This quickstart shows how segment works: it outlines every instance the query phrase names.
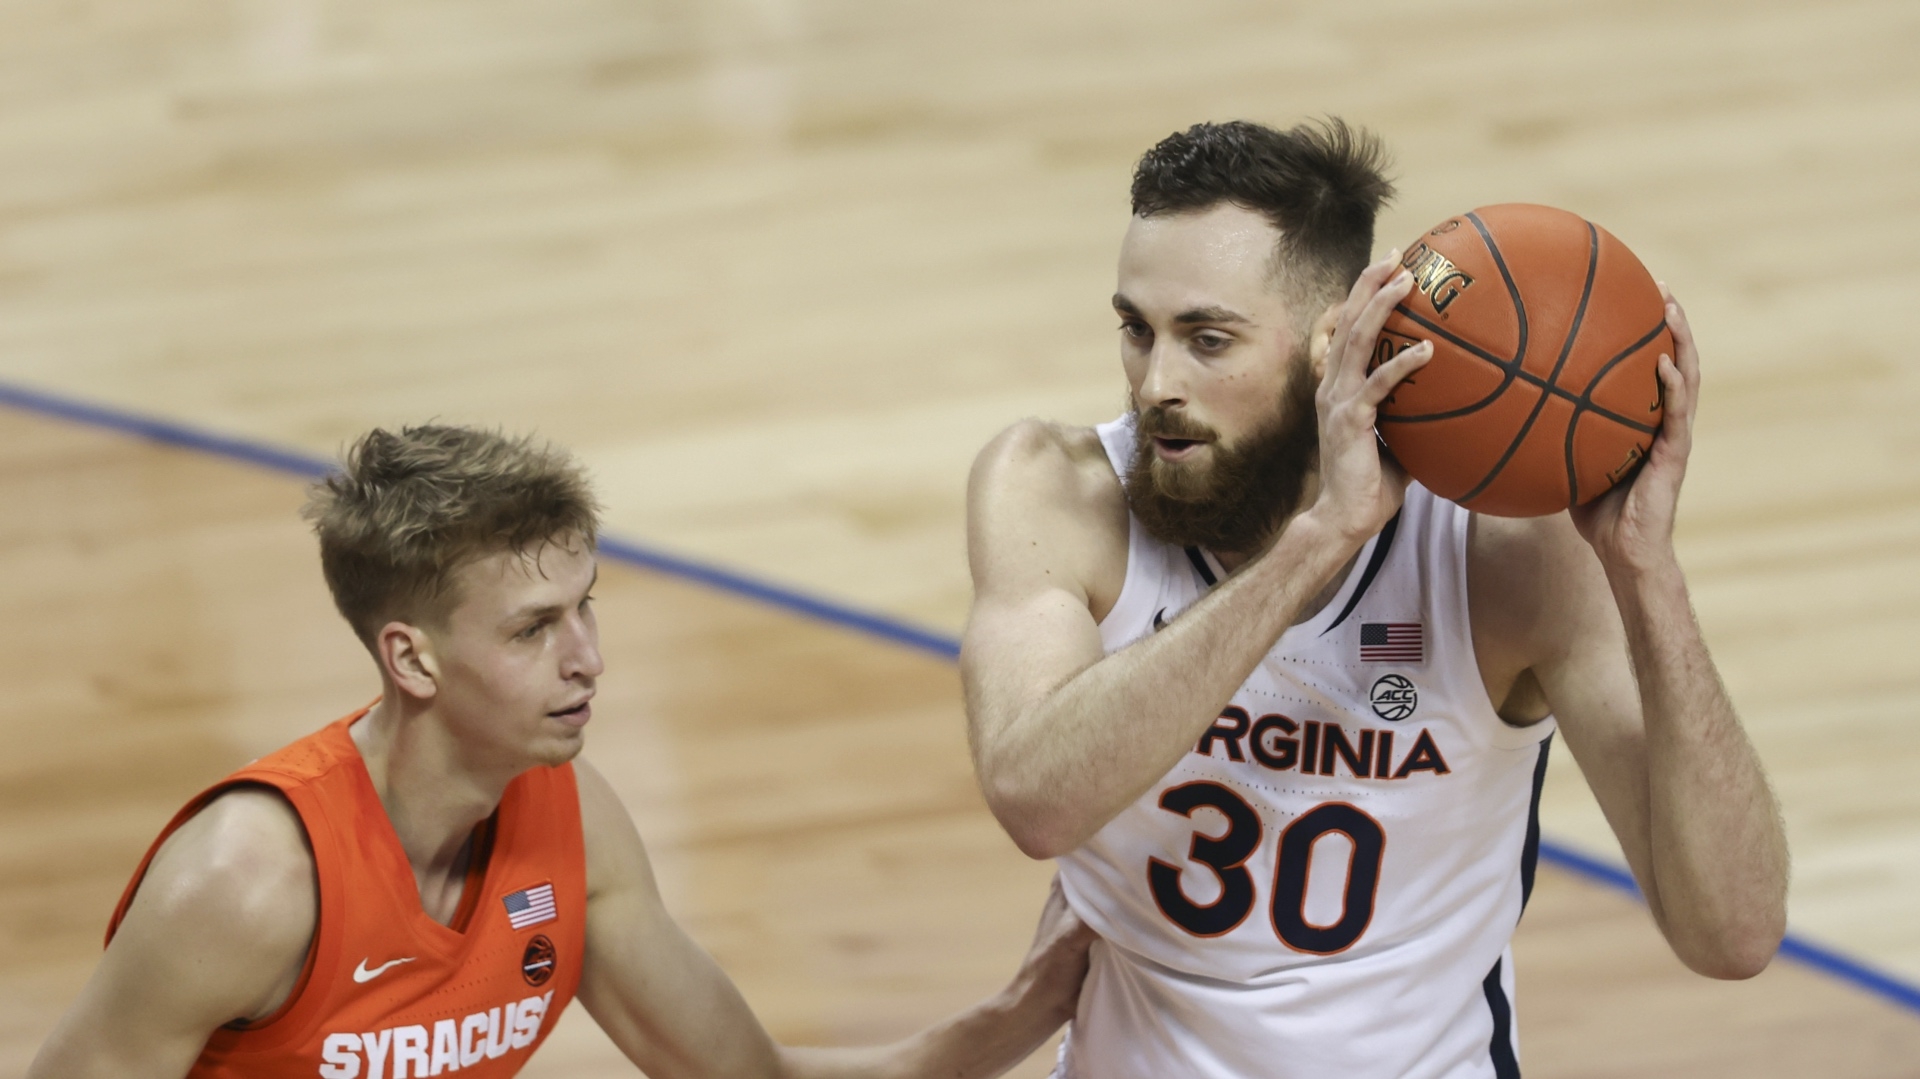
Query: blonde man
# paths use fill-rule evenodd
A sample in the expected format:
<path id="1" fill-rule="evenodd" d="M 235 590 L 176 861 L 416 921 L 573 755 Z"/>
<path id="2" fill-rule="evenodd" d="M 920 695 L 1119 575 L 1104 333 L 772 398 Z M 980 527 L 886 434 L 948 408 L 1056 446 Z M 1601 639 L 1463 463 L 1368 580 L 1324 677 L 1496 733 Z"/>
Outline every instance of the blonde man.
<path id="1" fill-rule="evenodd" d="M 518 1072 L 575 992 L 617 1045 L 650 1076 L 989 1076 L 1023 1058 L 1071 1013 L 1085 965 L 1086 934 L 1055 895 L 1017 978 L 997 997 L 891 1047 L 861 1050 L 793 1050 L 774 1044 L 725 975 L 664 910 L 641 839 L 608 783 L 578 755 L 602 665 L 590 592 L 596 577 L 597 510 L 581 469 L 556 449 L 473 429 L 429 426 L 367 433 L 348 453 L 344 470 L 317 485 L 307 511 L 319 534 L 323 567 L 337 605 L 379 666 L 381 699 L 229 777 L 189 803 L 156 839 L 113 916 L 105 957 L 29 1071 L 37 1077 L 238 1076 L 410 1079 L 453 1072 L 502 1077 Z"/>

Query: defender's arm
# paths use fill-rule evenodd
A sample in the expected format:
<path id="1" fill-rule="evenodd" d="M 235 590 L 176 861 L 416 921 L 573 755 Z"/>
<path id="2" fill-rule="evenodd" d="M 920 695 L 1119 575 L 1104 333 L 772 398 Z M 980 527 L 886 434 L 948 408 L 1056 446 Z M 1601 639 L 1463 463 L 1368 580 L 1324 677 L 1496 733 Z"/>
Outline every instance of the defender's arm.
<path id="1" fill-rule="evenodd" d="M 245 788 L 221 796 L 170 836 L 156 855 L 102 961 L 28 1069 L 28 1079 L 175 1079 L 186 1074 L 214 1030 L 236 1019 L 261 1019 L 280 1006 L 297 982 L 318 916 L 313 862 L 296 812 L 278 794 Z"/>
<path id="2" fill-rule="evenodd" d="M 1108 470 L 1103 487 L 1088 482 L 1067 441 L 1042 423 L 1019 424 L 988 445 L 975 465 L 969 488 L 969 551 L 975 594 L 961 657 L 974 759 L 989 806 L 1023 852 L 1034 858 L 1055 857 L 1076 848 L 1144 792 L 1188 751 L 1306 604 L 1398 508 L 1407 480 L 1382 460 L 1372 429 L 1377 406 L 1398 382 L 1432 355 L 1427 345 L 1407 350 L 1369 375 L 1366 367 L 1381 324 L 1411 283 L 1388 259 L 1363 273 L 1337 317 L 1317 398 L 1321 440 L 1320 499 L 1286 525 L 1272 545 L 1158 633 L 1106 657 L 1090 608 L 1087 587 L 1103 535 L 1126 537 L 1124 498 Z"/>
<path id="3" fill-rule="evenodd" d="M 621 1051 L 649 1075 L 665 1079 L 719 1077 L 759 1079 L 893 1079 L 995 1076 L 1022 1060 L 1072 1015 L 1092 935 L 1067 910 L 1056 889 L 1025 963 L 1010 986 L 984 1003 L 891 1046 L 849 1049 L 797 1049 L 776 1045 L 722 969 L 670 917 L 662 904 L 641 838 L 606 780 L 584 762 L 576 761 L 587 847 L 589 889 L 586 957 L 578 996 Z"/>
<path id="4" fill-rule="evenodd" d="M 1668 412 L 1646 465 L 1630 484 L 1574 511 L 1571 524 L 1556 518 L 1536 528 L 1547 573 L 1539 587 L 1551 597 L 1545 606 L 1560 628 L 1541 625 L 1542 637 L 1555 645 L 1534 670 L 1662 928 L 1677 955 L 1697 973 L 1743 979 L 1764 970 L 1784 935 L 1787 853 L 1779 812 L 1761 765 L 1725 691 L 1695 619 L 1670 537 L 1700 378 L 1697 354 L 1682 311 L 1671 301 L 1667 312 L 1680 360 L 1660 362 Z"/>

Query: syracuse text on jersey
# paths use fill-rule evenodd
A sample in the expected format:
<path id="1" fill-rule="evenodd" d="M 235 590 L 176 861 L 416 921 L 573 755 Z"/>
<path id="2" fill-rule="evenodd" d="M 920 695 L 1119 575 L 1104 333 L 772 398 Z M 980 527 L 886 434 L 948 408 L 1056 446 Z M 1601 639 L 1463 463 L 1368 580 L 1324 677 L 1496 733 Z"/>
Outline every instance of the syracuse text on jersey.
<path id="1" fill-rule="evenodd" d="M 362 1033 L 331 1033 L 325 1039 L 318 1074 L 324 1079 L 419 1079 L 458 1070 L 530 1046 L 537 1038 L 553 992 L 466 1015 L 463 1020 L 441 1019 L 430 1030 L 420 1023 Z"/>

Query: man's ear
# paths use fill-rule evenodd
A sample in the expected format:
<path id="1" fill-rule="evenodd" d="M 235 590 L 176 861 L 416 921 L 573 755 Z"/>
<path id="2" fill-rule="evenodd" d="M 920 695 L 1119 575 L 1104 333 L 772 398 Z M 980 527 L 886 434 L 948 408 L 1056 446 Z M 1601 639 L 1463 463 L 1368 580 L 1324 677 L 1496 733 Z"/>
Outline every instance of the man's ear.
<path id="1" fill-rule="evenodd" d="M 1316 381 L 1323 377 L 1331 346 L 1331 341 L 1343 303 L 1336 303 L 1328 306 L 1315 321 L 1310 332 L 1309 346 L 1311 370 Z"/>
<path id="2" fill-rule="evenodd" d="M 374 652 L 382 670 L 400 692 L 419 700 L 429 700 L 437 695 L 439 675 L 437 659 L 430 636 L 422 628 L 400 621 L 392 621 L 380 628 L 374 642 Z"/>

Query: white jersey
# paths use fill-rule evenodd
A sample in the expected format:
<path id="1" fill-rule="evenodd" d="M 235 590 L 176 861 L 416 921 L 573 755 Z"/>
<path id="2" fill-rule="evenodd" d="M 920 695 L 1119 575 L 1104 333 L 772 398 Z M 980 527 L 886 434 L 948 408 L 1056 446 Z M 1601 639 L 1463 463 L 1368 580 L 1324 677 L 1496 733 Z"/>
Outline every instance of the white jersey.
<path id="1" fill-rule="evenodd" d="M 1396 519 L 1364 547 L 1332 600 L 1309 620 L 1288 629 L 1186 758 L 1080 848 L 1058 860 L 1065 893 L 1076 913 L 1101 935 L 1059 1071 L 1070 1079 L 1248 1079 L 1506 1079 L 1518 1076 L 1509 942 L 1531 884 L 1538 843 L 1537 808 L 1553 720 L 1516 729 L 1496 716 L 1479 673 L 1470 633 L 1466 585 L 1467 511 L 1414 485 Z M 1224 574 L 1209 553 L 1157 542 L 1132 518 L 1124 589 L 1099 628 L 1108 654 L 1124 648 L 1176 617 Z M 1133 451 L 1132 422 L 1124 417 L 1097 429 L 1117 473 L 1124 477 Z"/>

